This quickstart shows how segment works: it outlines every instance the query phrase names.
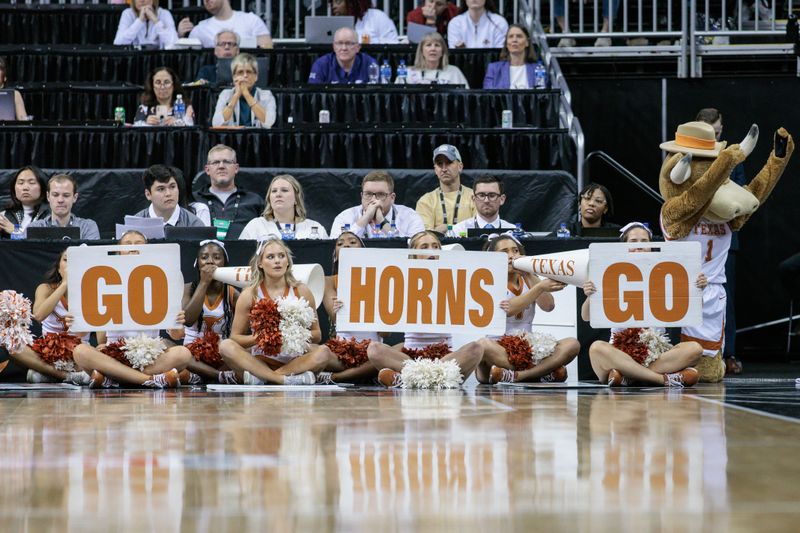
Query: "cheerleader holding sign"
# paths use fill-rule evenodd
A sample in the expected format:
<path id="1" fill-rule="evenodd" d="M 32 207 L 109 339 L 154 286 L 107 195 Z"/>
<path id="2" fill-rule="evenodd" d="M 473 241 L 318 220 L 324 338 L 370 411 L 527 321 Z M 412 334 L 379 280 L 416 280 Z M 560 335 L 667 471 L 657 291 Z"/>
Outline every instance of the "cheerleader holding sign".
<path id="1" fill-rule="evenodd" d="M 664 328 L 613 328 L 610 342 L 596 341 L 590 346 L 589 353 L 592 367 L 600 382 L 607 382 L 609 386 L 625 386 L 637 382 L 641 382 L 669 387 L 690 387 L 698 381 L 698 372 L 692 366 L 701 359 L 703 348 L 696 342 L 682 342 L 674 346 L 669 345 Z M 620 241 L 629 243 L 652 242 L 652 233 L 648 227 L 638 222 L 632 222 L 622 228 Z M 590 321 L 589 298 L 597 292 L 593 281 L 586 281 L 582 287 L 587 298 L 581 309 L 581 316 L 584 321 Z M 696 281 L 696 286 L 702 290 L 707 284 L 706 276 L 701 272 Z M 648 252 L 648 248 L 638 248 L 630 250 L 636 252 Z"/>

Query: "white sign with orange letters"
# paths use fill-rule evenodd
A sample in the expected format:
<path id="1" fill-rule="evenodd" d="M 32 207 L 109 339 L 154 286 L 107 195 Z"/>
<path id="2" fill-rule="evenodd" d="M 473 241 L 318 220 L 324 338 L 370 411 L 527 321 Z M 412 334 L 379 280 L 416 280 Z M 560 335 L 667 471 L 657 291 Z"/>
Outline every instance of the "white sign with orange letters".
<path id="1" fill-rule="evenodd" d="M 337 296 L 343 304 L 336 317 L 337 329 L 344 331 L 412 332 L 457 334 L 461 333 L 504 334 L 506 315 L 499 306 L 506 294 L 508 259 L 505 253 L 432 250 L 344 248 L 340 250 Z"/>
<path id="2" fill-rule="evenodd" d="M 91 246 L 72 247 L 67 250 L 69 312 L 75 317 L 71 331 L 111 331 L 157 329 L 168 329 L 176 327 L 175 320 L 180 311 L 183 291 L 183 278 L 180 268 L 180 248 L 178 244 L 150 244 L 137 246 Z"/>
<path id="3" fill-rule="evenodd" d="M 701 269 L 701 252 L 699 242 L 651 242 L 647 243 L 594 243 L 590 245 L 589 277 L 598 291 L 589 298 L 592 328 L 696 326 L 702 322 L 702 290 L 696 287 L 696 281 Z"/>

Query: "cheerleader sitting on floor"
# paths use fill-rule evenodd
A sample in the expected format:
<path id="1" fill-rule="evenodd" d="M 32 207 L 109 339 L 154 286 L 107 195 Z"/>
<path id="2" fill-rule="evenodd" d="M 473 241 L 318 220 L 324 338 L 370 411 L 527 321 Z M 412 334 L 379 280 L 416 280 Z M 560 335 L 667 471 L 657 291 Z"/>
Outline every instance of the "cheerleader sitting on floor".
<path id="1" fill-rule="evenodd" d="M 68 313 L 67 290 L 67 252 L 65 248 L 51 269 L 45 275 L 45 280 L 36 289 L 33 307 L 33 318 L 40 322 L 42 327 L 42 337 L 36 340 L 29 346 L 23 346 L 18 352 L 9 354 L 16 362 L 29 369 L 27 373 L 27 381 L 31 383 L 66 382 L 78 385 L 88 385 L 90 380 L 89 375 L 75 366 L 73 355 L 74 347 L 84 342 L 88 342 L 89 333 L 69 333 L 73 317 Z"/>
<path id="2" fill-rule="evenodd" d="M 98 332 L 98 348 L 83 343 L 74 350 L 75 361 L 83 368 L 92 369 L 90 388 L 104 388 L 119 387 L 119 382 L 151 388 L 174 388 L 181 385 L 181 371 L 185 370 L 192 357 L 188 349 L 182 346 L 167 348 L 160 336 L 160 330 L 128 330 L 130 331 Z M 127 231 L 119 240 L 119 245 L 143 245 L 147 242 L 145 237 L 137 231 Z M 179 327 L 168 331 L 169 336 L 176 341 L 184 336 L 183 325 L 185 318 L 182 310 L 175 319 Z M 138 254 L 136 250 L 119 252 L 121 255 Z M 183 380 L 188 380 L 189 371 L 183 373 Z"/>
<path id="3" fill-rule="evenodd" d="M 325 291 L 323 303 L 329 318 L 331 335 L 326 344 L 337 357 L 337 361 L 331 361 L 326 371 L 317 373 L 317 382 L 324 384 L 346 381 L 360 381 L 374 377 L 378 371 L 369 361 L 367 355 L 367 348 L 371 342 L 381 343 L 382 339 L 377 332 L 357 332 L 339 331 L 335 329 L 336 314 L 344 305 L 337 299 L 339 254 L 341 248 L 365 248 L 364 242 L 352 232 L 344 231 L 336 241 L 333 258 L 333 275 L 325 277 Z"/>
<path id="4" fill-rule="evenodd" d="M 514 260 L 525 255 L 524 247 L 510 234 L 503 234 L 490 239 L 484 247 L 486 251 L 506 252 L 508 259 L 508 282 L 506 299 L 499 305 L 507 313 L 505 334 L 500 337 L 483 338 L 479 341 L 484 350 L 484 356 L 476 371 L 476 377 L 482 383 L 515 382 L 564 382 L 567 377 L 566 365 L 576 357 L 580 349 L 580 345 L 576 338 L 555 339 L 552 335 L 531 331 L 536 305 L 546 312 L 554 310 L 554 300 L 551 293 L 562 290 L 566 285 L 562 282 L 546 279 L 540 279 L 534 275 L 516 270 L 513 266 Z"/>
<path id="5" fill-rule="evenodd" d="M 670 387 L 690 387 L 698 381 L 698 371 L 691 366 L 701 360 L 703 348 L 696 342 L 682 342 L 674 346 L 670 345 L 663 328 L 613 328 L 610 342 L 596 341 L 590 346 L 589 353 L 592 367 L 600 382 L 606 382 L 611 386 L 626 386 L 634 381 Z M 648 227 L 638 222 L 632 222 L 621 229 L 621 241 L 630 243 L 651 242 L 652 233 Z M 581 316 L 584 321 L 590 321 L 589 298 L 597 292 L 593 281 L 585 281 L 583 289 L 587 297 L 581 308 Z M 697 288 L 703 289 L 707 284 L 707 279 L 701 272 L 696 281 Z M 637 248 L 630 251 L 647 252 L 650 248 Z"/>
<path id="6" fill-rule="evenodd" d="M 391 347 L 377 343 L 370 343 L 367 352 L 370 361 L 377 369 L 381 369 L 378 378 L 381 384 L 388 387 L 403 387 L 403 381 L 401 375 L 404 362 L 413 359 L 438 359 L 442 361 L 454 360 L 460 369 L 462 379 L 466 380 L 480 362 L 483 355 L 483 349 L 478 342 L 469 342 L 456 351 L 452 351 L 452 335 L 445 333 L 405 333 L 404 343 Z M 409 241 L 409 248 L 423 250 L 430 249 L 441 250 L 441 244 L 438 234 L 429 230 L 425 230 L 413 235 Z M 435 259 L 436 255 L 430 258 Z M 418 256 L 422 258 L 428 256 Z"/>
<path id="7" fill-rule="evenodd" d="M 290 250 L 282 240 L 271 239 L 261 243 L 250 262 L 251 274 L 251 284 L 242 291 L 237 303 L 230 338 L 220 343 L 220 352 L 226 364 L 234 371 L 237 382 L 252 385 L 258 385 L 268 383 L 290 385 L 313 385 L 316 380 L 314 372 L 324 370 L 336 356 L 325 346 L 317 345 L 321 338 L 314 297 L 309 288 L 295 279 L 291 271 L 293 264 Z"/>
<path id="8" fill-rule="evenodd" d="M 219 342 L 229 337 L 233 320 L 233 314 L 239 294 L 235 287 L 213 279 L 213 274 L 218 267 L 228 266 L 228 256 L 223 243 L 216 240 L 206 240 L 201 242 L 195 264 L 199 280 L 186 284 L 183 297 L 183 307 L 186 317 L 187 326 L 183 343 L 192 353 L 193 358 L 188 367 L 190 371 L 189 384 L 198 384 L 205 380 L 214 383 L 235 383 L 234 372 L 227 368 L 219 352 Z"/>

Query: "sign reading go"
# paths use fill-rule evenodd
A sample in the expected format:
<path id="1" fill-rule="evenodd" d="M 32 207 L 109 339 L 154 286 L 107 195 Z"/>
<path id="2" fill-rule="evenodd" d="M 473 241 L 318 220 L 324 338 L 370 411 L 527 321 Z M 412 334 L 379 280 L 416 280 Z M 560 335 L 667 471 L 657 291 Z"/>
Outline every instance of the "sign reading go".
<path id="1" fill-rule="evenodd" d="M 696 287 L 696 281 L 701 269 L 701 254 L 699 242 L 656 242 L 652 243 L 594 243 L 590 245 L 589 278 L 595 285 L 598 292 L 589 298 L 592 328 L 661 326 L 666 327 L 699 325 L 702 321 L 702 290 Z"/>
<path id="2" fill-rule="evenodd" d="M 69 310 L 74 317 L 73 331 L 112 331 L 146 329 L 167 329 L 176 327 L 175 319 L 180 310 L 183 290 L 183 278 L 180 268 L 180 249 L 178 244 L 151 244 L 140 246 L 109 246 L 71 247 L 67 251 Z"/>
<path id="3" fill-rule="evenodd" d="M 428 250 L 388 249 L 346 249 L 340 250 L 338 278 L 338 298 L 344 305 L 336 315 L 337 329 L 344 331 L 370 331 L 440 333 L 452 334 L 463 333 L 502 334 L 505 329 L 505 313 L 498 307 L 506 292 L 507 270 L 507 256 L 501 253 Z"/>

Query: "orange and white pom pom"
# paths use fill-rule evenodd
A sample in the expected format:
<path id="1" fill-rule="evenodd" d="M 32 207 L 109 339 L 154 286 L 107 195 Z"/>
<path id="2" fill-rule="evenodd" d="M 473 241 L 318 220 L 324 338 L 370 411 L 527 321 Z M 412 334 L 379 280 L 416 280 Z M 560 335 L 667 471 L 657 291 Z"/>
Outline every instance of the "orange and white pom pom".
<path id="1" fill-rule="evenodd" d="M 32 317 L 30 300 L 13 290 L 0 291 L 0 346 L 5 346 L 10 353 L 18 353 L 24 346 L 33 343 L 33 338 L 30 332 Z"/>

